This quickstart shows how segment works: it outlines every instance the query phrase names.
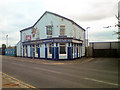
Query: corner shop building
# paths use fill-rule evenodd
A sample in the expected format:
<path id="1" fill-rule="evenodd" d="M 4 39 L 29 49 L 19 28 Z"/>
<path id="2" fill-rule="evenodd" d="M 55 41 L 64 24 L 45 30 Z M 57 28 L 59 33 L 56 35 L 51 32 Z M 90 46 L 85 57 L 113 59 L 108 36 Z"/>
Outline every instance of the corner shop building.
<path id="1" fill-rule="evenodd" d="M 33 26 L 26 28 L 20 31 L 20 40 L 18 44 L 17 45 L 17 56 L 30 57 L 40 58 L 51 59 L 71 59 L 80 58 L 83 56 L 85 56 L 85 30 L 80 26 L 72 20 L 71 20 L 67 18 L 51 12 L 46 11 L 38 20 Z"/>

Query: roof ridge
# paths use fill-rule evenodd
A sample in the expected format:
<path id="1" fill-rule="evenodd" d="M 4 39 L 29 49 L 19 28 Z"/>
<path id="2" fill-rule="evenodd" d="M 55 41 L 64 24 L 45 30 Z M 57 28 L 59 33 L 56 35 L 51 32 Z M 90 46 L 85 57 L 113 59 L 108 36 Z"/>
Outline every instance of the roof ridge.
<path id="1" fill-rule="evenodd" d="M 49 13 L 57 16 L 65 19 L 73 23 L 83 30 L 85 31 L 85 29 L 83 28 L 75 22 L 72 20 L 60 15 L 49 11 L 45 11 L 44 13 L 37 21 L 33 26 L 26 28 L 20 31 L 20 32 L 34 27 L 40 20 L 46 13 Z"/>

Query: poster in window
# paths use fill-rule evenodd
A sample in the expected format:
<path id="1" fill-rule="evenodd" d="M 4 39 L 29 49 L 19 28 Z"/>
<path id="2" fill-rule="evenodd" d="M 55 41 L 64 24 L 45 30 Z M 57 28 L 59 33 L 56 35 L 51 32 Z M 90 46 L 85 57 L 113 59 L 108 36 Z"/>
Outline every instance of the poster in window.
<path id="1" fill-rule="evenodd" d="M 26 41 L 27 41 L 31 40 L 31 35 L 26 35 Z"/>

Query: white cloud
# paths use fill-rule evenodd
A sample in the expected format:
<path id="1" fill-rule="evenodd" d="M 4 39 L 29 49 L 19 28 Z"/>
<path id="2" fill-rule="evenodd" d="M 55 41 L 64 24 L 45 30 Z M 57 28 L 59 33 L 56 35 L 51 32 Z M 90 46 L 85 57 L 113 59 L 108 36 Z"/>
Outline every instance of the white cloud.
<path id="1" fill-rule="evenodd" d="M 31 0 L 23 0 L 25 1 L 17 0 L 3 0 L 1 1 L 0 2 L 0 13 L 1 11 L 0 18 L 0 29 L 2 36 L 1 34 L 0 41 L 2 41 L 0 44 L 5 43 L 6 45 L 6 38 L 5 38 L 8 33 L 9 37 L 9 45 L 14 45 L 18 42 L 20 38 L 19 35 L 19 31 L 24 28 L 28 27 L 34 24 L 40 16 L 42 11 L 43 14 L 43 10 L 42 8 L 44 7 L 42 3 L 44 2 L 41 0 L 42 1 L 36 0 L 37 1 Z M 39 9 L 40 7 L 40 11 Z"/>
<path id="2" fill-rule="evenodd" d="M 91 39 L 92 41 L 95 36 L 94 37 L 93 33 L 98 33 L 102 34 L 103 31 L 99 30 L 98 29 L 98 28 L 102 28 L 104 26 L 113 25 L 118 22 L 117 21 L 115 18 L 115 14 L 117 14 L 117 4 L 119 0 L 0 0 L 0 31 L 2 32 L 0 36 L 0 44 L 5 43 L 6 43 L 5 37 L 8 33 L 9 37 L 9 45 L 15 45 L 19 40 L 19 32 L 20 30 L 33 25 L 38 19 L 45 11 L 50 11 L 61 15 L 71 19 L 78 23 L 80 25 L 84 28 L 85 28 L 88 26 L 92 27 L 91 28 L 91 32 L 89 34 L 93 35 Z M 98 38 L 97 40 L 103 40 L 102 38 Z M 106 40 L 111 40 L 111 38 L 107 38 Z M 113 30 L 112 28 L 111 31 Z M 115 38 L 117 37 L 112 37 Z M 16 39 L 15 37 L 16 35 Z M 98 32 L 95 32 L 96 31 Z"/>
<path id="3" fill-rule="evenodd" d="M 64 16 L 66 16 L 72 18 L 76 20 L 84 21 L 85 19 L 85 21 L 94 20 L 102 19 L 108 17 L 113 17 L 117 12 L 117 4 L 118 0 L 46 0 L 45 7 L 46 5 L 46 10 L 55 11 L 55 12 Z"/>

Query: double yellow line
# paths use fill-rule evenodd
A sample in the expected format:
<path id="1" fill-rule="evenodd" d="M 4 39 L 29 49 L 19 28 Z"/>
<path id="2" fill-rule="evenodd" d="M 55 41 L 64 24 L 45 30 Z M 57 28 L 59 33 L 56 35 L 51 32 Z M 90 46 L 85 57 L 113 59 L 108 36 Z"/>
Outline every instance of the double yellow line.
<path id="1" fill-rule="evenodd" d="M 19 80 L 13 77 L 2 72 L 0 72 L 1 73 L 7 77 L 18 83 L 19 83 L 25 87 L 26 88 L 37 88 L 33 86 L 21 81 L 22 80 Z"/>

